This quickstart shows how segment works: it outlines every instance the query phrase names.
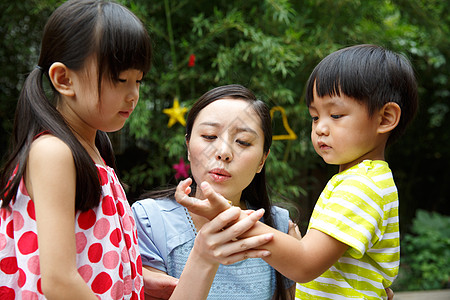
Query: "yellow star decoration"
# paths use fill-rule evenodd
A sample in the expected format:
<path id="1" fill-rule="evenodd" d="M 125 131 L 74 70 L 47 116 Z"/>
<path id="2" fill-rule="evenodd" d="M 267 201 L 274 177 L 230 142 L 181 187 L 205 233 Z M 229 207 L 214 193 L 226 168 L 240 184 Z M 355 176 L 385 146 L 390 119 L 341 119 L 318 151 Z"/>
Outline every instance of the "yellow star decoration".
<path id="1" fill-rule="evenodd" d="M 184 126 L 186 125 L 186 122 L 184 118 L 184 114 L 189 110 L 185 107 L 180 107 L 178 98 L 175 98 L 174 100 L 173 107 L 171 108 L 165 109 L 162 111 L 170 117 L 168 124 L 168 128 L 172 127 L 177 121 Z"/>

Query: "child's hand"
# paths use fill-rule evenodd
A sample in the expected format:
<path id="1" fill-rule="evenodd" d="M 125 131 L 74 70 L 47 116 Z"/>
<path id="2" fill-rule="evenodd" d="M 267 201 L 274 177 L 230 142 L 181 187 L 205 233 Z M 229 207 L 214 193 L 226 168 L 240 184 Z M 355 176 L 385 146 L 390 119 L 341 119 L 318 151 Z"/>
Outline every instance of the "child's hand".
<path id="1" fill-rule="evenodd" d="M 217 215 L 227 209 L 231 206 L 228 200 L 219 194 L 214 191 L 210 185 L 206 182 L 202 182 L 200 186 L 203 194 L 206 198 L 205 200 L 200 200 L 194 197 L 188 196 L 191 191 L 190 186 L 192 182 L 192 178 L 187 178 L 189 179 L 184 180 L 179 183 L 175 192 L 175 198 L 177 202 L 184 206 L 190 211 L 196 214 L 204 217 L 210 220 L 214 219 Z"/>
<path id="2" fill-rule="evenodd" d="M 143 267 L 144 287 L 146 300 L 169 299 L 174 290 L 178 283 L 178 279 L 168 275 L 161 271 L 150 267 Z"/>
<path id="3" fill-rule="evenodd" d="M 294 237 L 301 241 L 302 238 L 301 233 L 298 227 L 298 225 L 291 220 L 289 220 L 289 226 L 288 233 L 289 235 Z"/>

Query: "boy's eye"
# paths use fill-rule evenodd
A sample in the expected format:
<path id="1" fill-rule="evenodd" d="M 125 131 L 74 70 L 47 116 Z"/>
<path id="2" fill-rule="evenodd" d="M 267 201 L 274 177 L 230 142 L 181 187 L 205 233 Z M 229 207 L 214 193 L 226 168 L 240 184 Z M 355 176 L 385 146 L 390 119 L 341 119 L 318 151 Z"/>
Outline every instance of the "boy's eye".
<path id="1" fill-rule="evenodd" d="M 217 138 L 216 136 L 212 135 L 201 135 L 202 137 L 203 138 L 207 140 L 213 140 Z"/>
<path id="2" fill-rule="evenodd" d="M 312 116 L 311 118 L 313 122 L 318 120 L 319 118 L 316 116 Z"/>
<path id="3" fill-rule="evenodd" d="M 119 78 L 118 81 L 124 83 L 128 80 Z"/>
<path id="4" fill-rule="evenodd" d="M 331 118 L 336 119 L 338 119 L 342 117 L 342 115 L 331 115 Z"/>

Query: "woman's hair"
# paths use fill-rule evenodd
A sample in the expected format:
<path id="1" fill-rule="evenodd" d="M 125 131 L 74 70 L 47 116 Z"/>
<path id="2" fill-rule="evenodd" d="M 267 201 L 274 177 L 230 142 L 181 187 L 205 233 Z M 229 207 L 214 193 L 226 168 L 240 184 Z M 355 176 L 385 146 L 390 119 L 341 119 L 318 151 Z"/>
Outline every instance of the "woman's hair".
<path id="1" fill-rule="evenodd" d="M 28 155 L 32 141 L 40 133 L 47 132 L 57 137 L 67 144 L 72 152 L 76 169 L 76 190 L 75 209 L 84 211 L 97 206 L 100 200 L 101 187 L 94 162 L 78 140 L 55 106 L 60 96 L 50 82 L 53 94 L 52 99 L 48 99 L 43 87 L 42 74 L 48 75 L 49 69 L 54 62 L 62 63 L 71 70 L 78 71 L 84 68 L 89 57 L 95 57 L 98 70 L 98 90 L 100 95 L 102 78 L 116 82 L 121 72 L 128 69 L 137 69 L 145 73 L 149 71 L 151 60 L 151 45 L 150 38 L 144 26 L 138 18 L 126 8 L 116 3 L 106 1 L 84 0 L 73 0 L 64 3 L 52 13 L 44 29 L 38 66 L 27 77 L 18 100 L 14 123 L 10 154 L 0 175 L 2 207 L 7 207 L 14 198 L 25 170 Z M 96 145 L 107 164 L 115 168 L 114 156 L 110 140 L 105 132 L 97 131 Z"/>
<path id="2" fill-rule="evenodd" d="M 314 69 L 307 83 L 306 102 L 308 106 L 314 101 L 313 92 L 315 86 L 318 97 L 322 97 L 326 95 L 340 97 L 341 93 L 366 105 L 370 116 L 389 102 L 396 102 L 401 107 L 401 117 L 399 123 L 389 136 L 388 144 L 394 142 L 404 131 L 414 116 L 418 106 L 417 85 L 413 69 L 407 58 L 376 45 L 357 45 L 336 51 L 323 59 Z"/>

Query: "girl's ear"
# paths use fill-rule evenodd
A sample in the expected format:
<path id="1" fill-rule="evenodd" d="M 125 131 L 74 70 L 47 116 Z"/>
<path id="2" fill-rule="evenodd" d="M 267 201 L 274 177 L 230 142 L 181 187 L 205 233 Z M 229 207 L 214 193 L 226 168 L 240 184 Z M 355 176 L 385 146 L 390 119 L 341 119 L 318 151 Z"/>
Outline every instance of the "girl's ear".
<path id="1" fill-rule="evenodd" d="M 270 148 L 269 151 L 265 154 L 263 156 L 256 172 L 256 173 L 260 173 L 261 171 L 264 166 L 266 160 L 270 152 Z"/>
<path id="2" fill-rule="evenodd" d="M 72 81 L 70 77 L 70 70 L 63 64 L 59 62 L 55 62 L 50 66 L 49 71 L 49 77 L 55 89 L 61 94 L 67 96 L 74 96 L 75 94 Z"/>
<path id="3" fill-rule="evenodd" d="M 387 102 L 380 111 L 380 123 L 378 128 L 378 132 L 381 133 L 387 133 L 393 130 L 398 124 L 400 120 L 401 114 L 401 109 L 397 103 L 393 102 Z"/>

